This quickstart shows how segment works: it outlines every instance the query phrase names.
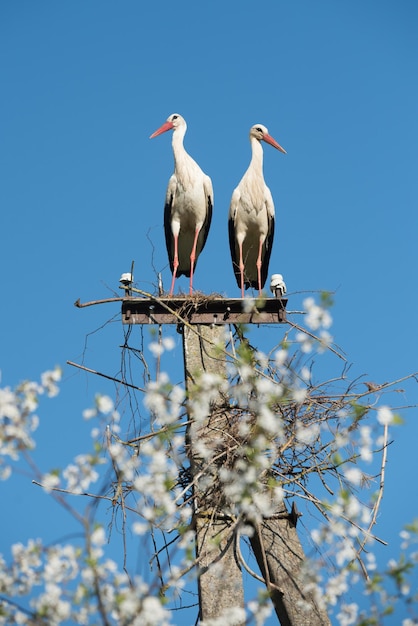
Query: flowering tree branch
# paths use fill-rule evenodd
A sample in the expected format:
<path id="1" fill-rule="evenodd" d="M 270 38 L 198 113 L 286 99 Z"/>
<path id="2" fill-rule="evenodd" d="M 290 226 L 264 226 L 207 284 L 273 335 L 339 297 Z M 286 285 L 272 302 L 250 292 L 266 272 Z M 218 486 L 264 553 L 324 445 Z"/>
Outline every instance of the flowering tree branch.
<path id="1" fill-rule="evenodd" d="M 306 299 L 305 328 L 293 322 L 286 327 L 282 342 L 265 354 L 253 345 L 245 327 L 226 328 L 222 346 L 208 340 L 197 328 L 189 328 L 208 351 L 216 353 L 227 374 L 194 375 L 192 387 L 172 383 L 163 370 L 175 341 L 161 332 L 149 347 L 131 346 L 129 333 L 123 339 L 121 377 L 102 376 L 122 389 L 127 407 L 142 407 L 138 420 L 124 422 L 112 398 L 98 394 L 93 407 L 84 411 L 83 418 L 92 422 L 92 447 L 59 470 L 37 469 L 31 460 L 38 423 L 37 410 L 43 398 L 57 396 L 61 370 L 44 373 L 40 383 L 24 382 L 15 388 L 0 389 L 0 472 L 2 480 L 13 480 L 14 472 L 25 463 L 35 482 L 64 507 L 77 524 L 79 540 L 52 545 L 36 540 L 12 546 L 10 560 L 0 557 L 0 624 L 60 624 L 67 620 L 77 624 L 173 624 L 180 605 L 197 605 L 195 580 L 210 570 L 196 547 L 196 494 L 212 493 L 211 512 L 199 508 L 203 527 L 212 532 L 218 522 L 227 527 L 238 563 L 262 585 L 258 594 L 243 606 L 225 608 L 223 623 L 263 623 L 272 610 L 269 600 L 278 587 L 264 538 L 256 531 L 267 525 L 280 537 L 283 522 L 297 524 L 303 547 L 309 558 L 303 559 L 300 578 L 304 593 L 320 597 L 340 626 L 384 624 L 388 603 L 393 611 L 403 600 L 412 614 L 405 626 L 415 625 L 414 592 L 407 586 L 418 559 L 412 547 L 418 536 L 418 525 L 413 522 L 403 531 L 400 557 L 378 573 L 373 551 L 378 515 L 383 497 L 391 432 L 400 420 L 389 402 L 401 384 L 416 380 L 416 374 L 380 384 L 348 379 L 346 366 L 340 375 L 316 382 L 316 361 L 326 351 L 342 360 L 329 332 L 331 320 L 328 308 Z M 126 558 L 147 536 L 153 546 L 152 563 L 158 566 L 144 578 L 138 577 Z M 193 423 L 211 417 L 212 440 L 196 439 L 194 469 L 185 438 Z M 127 354 L 137 355 L 146 373 L 143 386 L 125 380 Z M 346 600 L 347 591 L 362 581 L 370 604 L 366 618 L 359 606 Z M 121 522 L 122 552 L 117 562 L 109 557 L 108 546 L 115 521 Z M 255 570 L 255 559 L 250 555 L 243 559 L 243 542 L 257 550 L 258 540 L 261 576 Z M 104 532 L 105 515 L 100 505 L 111 505 L 112 517 L 108 535 Z M 155 377 L 147 360 L 146 353 L 155 359 Z M 316 528 L 309 528 L 304 519 L 316 519 Z M 84 511 L 78 504 L 88 497 Z M 70 503 L 78 495 L 77 507 Z"/>

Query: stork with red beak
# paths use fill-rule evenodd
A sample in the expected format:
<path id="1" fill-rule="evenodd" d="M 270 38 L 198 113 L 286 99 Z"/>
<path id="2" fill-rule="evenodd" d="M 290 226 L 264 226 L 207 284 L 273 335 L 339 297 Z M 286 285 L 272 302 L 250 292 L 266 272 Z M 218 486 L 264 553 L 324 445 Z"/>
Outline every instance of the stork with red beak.
<path id="1" fill-rule="evenodd" d="M 163 125 L 152 134 L 151 139 L 167 131 L 173 130 L 172 143 L 174 158 L 174 172 L 169 181 L 165 199 L 164 220 L 165 238 L 172 276 L 172 280 L 169 295 L 173 295 L 175 281 L 177 277 L 184 275 L 190 278 L 189 294 L 193 293 L 193 278 L 198 257 L 205 245 L 211 223 L 213 204 L 213 191 L 211 179 L 203 172 L 199 166 L 186 151 L 183 145 L 183 140 L 188 126 L 180 114 L 171 114 Z"/>
<path id="2" fill-rule="evenodd" d="M 265 141 L 286 155 L 286 152 L 268 132 L 267 128 L 259 123 L 250 128 L 250 139 L 252 151 L 252 158 L 249 166 L 240 182 L 233 192 L 229 213 L 229 241 L 233 267 L 238 286 L 241 288 L 241 297 L 244 298 L 244 290 L 250 287 L 258 289 L 260 295 L 266 281 L 274 234 L 274 224 L 275 216 L 274 205 L 271 193 L 264 180 L 263 171 L 263 149 L 260 141 Z"/>

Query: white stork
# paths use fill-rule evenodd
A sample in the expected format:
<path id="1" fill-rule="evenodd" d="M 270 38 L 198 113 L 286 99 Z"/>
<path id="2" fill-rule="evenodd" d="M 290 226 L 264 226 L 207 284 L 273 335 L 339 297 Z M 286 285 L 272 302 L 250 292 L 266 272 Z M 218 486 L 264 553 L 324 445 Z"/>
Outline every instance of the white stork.
<path id="1" fill-rule="evenodd" d="M 183 141 L 187 128 L 186 122 L 180 114 L 171 114 L 163 125 L 149 137 L 153 138 L 169 130 L 173 130 L 172 143 L 174 158 L 174 172 L 169 181 L 165 199 L 164 220 L 165 238 L 172 276 L 172 281 L 169 296 L 173 295 L 175 281 L 178 276 L 184 275 L 190 278 L 190 295 L 192 295 L 193 277 L 198 257 L 205 245 L 211 223 L 213 203 L 213 192 L 211 179 L 203 172 L 199 166 L 186 151 L 183 145 Z"/>
<path id="2" fill-rule="evenodd" d="M 269 135 L 266 127 L 260 124 L 255 124 L 250 130 L 250 139 L 252 150 L 252 158 L 248 168 L 232 195 L 229 213 L 229 242 L 234 271 L 238 285 L 241 289 L 241 297 L 244 298 L 244 290 L 250 287 L 258 288 L 260 294 L 266 280 L 273 241 L 275 212 L 271 193 L 264 180 L 263 171 L 263 149 L 261 145 L 261 139 L 286 154 L 285 150 Z"/>

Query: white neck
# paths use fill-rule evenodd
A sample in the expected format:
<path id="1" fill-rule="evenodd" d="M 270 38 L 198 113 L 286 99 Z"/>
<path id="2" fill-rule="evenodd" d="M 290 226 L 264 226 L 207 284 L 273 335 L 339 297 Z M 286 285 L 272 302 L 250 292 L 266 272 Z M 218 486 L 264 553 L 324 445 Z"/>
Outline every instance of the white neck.
<path id="1" fill-rule="evenodd" d="M 172 138 L 172 145 L 174 156 L 175 163 L 184 159 L 184 156 L 186 153 L 183 143 L 184 137 L 187 129 L 188 128 L 184 125 L 178 127 L 173 131 Z"/>
<path id="2" fill-rule="evenodd" d="M 191 173 L 197 169 L 200 169 L 191 156 L 187 152 L 183 145 L 183 141 L 187 128 L 186 126 L 180 126 L 174 130 L 172 140 L 172 145 L 174 156 L 174 167 L 177 178 L 186 187 L 190 182 Z"/>
<path id="3" fill-rule="evenodd" d="M 254 137 L 251 137 L 250 140 L 251 141 L 252 155 L 250 166 L 251 167 L 258 172 L 262 174 L 263 168 L 263 149 L 260 141 Z"/>

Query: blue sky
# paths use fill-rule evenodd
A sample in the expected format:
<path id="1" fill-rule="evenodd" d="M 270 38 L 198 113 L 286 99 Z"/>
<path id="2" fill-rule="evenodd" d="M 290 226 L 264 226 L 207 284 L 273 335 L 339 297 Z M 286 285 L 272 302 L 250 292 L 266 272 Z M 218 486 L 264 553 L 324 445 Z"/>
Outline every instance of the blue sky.
<path id="1" fill-rule="evenodd" d="M 283 273 L 289 292 L 289 309 L 299 309 L 306 291 L 335 290 L 333 334 L 352 365 L 351 372 L 382 383 L 416 371 L 418 299 L 416 285 L 418 94 L 418 4 L 413 0 L 294 1 L 133 2 L 86 1 L 1 2 L 0 11 L 1 148 L 0 153 L 0 281 L 3 297 L 0 328 L 1 380 L 6 385 L 33 378 L 58 363 L 64 367 L 62 394 L 46 409 L 45 421 L 39 432 L 43 470 L 76 453 L 90 429 L 80 420 L 95 391 L 112 392 L 112 386 L 64 365 L 68 359 L 111 374 L 118 373 L 123 335 L 116 304 L 77 311 L 72 302 L 111 297 L 118 289 L 119 276 L 134 263 L 137 287 L 154 292 L 157 272 L 162 270 L 165 288 L 169 290 L 170 278 L 162 227 L 164 194 L 173 165 L 170 134 L 149 141 L 149 136 L 172 112 L 182 113 L 188 124 L 185 146 L 213 181 L 215 200 L 212 227 L 195 276 L 196 289 L 239 297 L 230 261 L 227 236 L 227 219 L 230 197 L 250 161 L 249 127 L 261 122 L 288 153 L 283 155 L 264 145 L 264 173 L 276 205 L 276 233 L 269 273 Z M 417 515 L 418 485 L 405 478 L 416 475 L 417 412 L 404 413 L 406 423 L 391 446 L 385 498 L 379 523 L 380 534 L 394 542 L 400 525 Z M 16 504 L 0 547 L 31 535 Z M 272 345 L 280 341 L 280 328 L 259 330 L 260 341 Z M 400 404 L 418 403 L 418 385 L 409 385 L 406 394 L 398 394 Z M 44 497 L 28 486 L 28 497 L 35 507 Z M 187 278 L 177 282 L 177 288 L 187 292 Z"/>

